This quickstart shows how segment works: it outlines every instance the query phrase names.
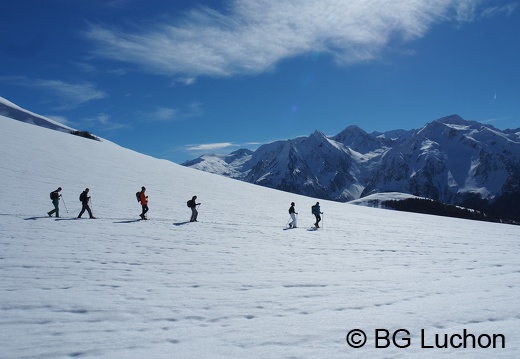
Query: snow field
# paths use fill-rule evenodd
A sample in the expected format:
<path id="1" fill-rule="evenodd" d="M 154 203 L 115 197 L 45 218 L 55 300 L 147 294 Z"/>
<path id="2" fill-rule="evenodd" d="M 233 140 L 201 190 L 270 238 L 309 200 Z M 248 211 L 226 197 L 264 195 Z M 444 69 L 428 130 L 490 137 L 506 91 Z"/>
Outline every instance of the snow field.
<path id="1" fill-rule="evenodd" d="M 111 143 L 93 141 L 28 125 L 0 117 L 0 175 L 2 179 L 0 209 L 0 357 L 10 358 L 354 358 L 490 358 L 517 358 L 520 351 L 520 297 L 519 227 L 382 210 L 320 200 L 324 214 L 324 230 L 306 231 L 313 221 L 309 208 L 317 199 L 298 196 L 208 174 L 132 152 Z M 428 345 L 437 333 L 502 333 L 506 338 L 506 349 L 425 349 L 420 346 L 421 328 L 428 334 Z M 412 344 L 407 348 L 375 348 L 374 329 L 408 329 Z M 62 220 L 46 217 L 52 206 L 47 194 L 61 185 L 69 214 L 61 203 Z M 74 219 L 82 208 L 77 196 L 89 186 L 96 220 Z M 149 221 L 136 221 L 141 208 L 133 195 L 145 184 L 150 202 Z M 361 349 L 349 348 L 344 337 L 355 328 L 366 330 L 368 343 Z M 284 231 L 290 201 L 296 202 L 300 229 Z M 200 223 L 184 223 L 191 214 L 185 203 L 193 195 L 198 195 Z"/>

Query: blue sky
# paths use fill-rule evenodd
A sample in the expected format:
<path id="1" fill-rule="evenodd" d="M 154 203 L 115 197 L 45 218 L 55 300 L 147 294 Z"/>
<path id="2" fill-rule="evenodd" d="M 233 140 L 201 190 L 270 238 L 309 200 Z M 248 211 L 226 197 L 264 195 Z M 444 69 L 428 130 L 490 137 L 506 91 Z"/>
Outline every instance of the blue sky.
<path id="1" fill-rule="evenodd" d="M 21 0 L 5 2 L 0 12 L 0 95 L 24 108 L 102 137 L 140 152 L 181 163 L 205 152 L 227 153 L 242 147 L 254 149 L 260 144 L 309 134 L 317 129 L 332 136 L 354 123 L 368 132 L 417 128 L 440 117 L 457 114 L 467 119 L 491 124 L 500 129 L 520 127 L 520 2 L 488 0 L 319 0 L 250 0 L 244 1 L 146 0 Z"/>

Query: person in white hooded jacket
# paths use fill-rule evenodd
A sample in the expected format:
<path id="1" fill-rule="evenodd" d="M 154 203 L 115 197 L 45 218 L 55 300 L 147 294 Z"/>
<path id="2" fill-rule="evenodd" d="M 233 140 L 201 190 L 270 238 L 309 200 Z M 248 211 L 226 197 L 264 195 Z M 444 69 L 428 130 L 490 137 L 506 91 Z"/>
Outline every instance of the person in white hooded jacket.
<path id="1" fill-rule="evenodd" d="M 297 219 L 296 215 L 298 214 L 295 210 L 295 204 L 293 201 L 289 209 L 289 213 L 291 217 L 291 221 L 289 224 L 289 228 L 297 228 Z"/>

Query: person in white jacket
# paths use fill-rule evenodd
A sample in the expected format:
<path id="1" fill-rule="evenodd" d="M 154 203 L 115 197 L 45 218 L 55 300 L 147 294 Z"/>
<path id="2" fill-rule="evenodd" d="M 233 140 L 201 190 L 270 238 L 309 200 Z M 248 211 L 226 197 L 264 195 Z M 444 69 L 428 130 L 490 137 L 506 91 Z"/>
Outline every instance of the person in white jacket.
<path id="1" fill-rule="evenodd" d="M 289 224 L 289 228 L 297 228 L 297 219 L 296 215 L 299 213 L 295 212 L 295 207 L 294 209 L 295 203 L 293 202 L 292 201 L 291 206 L 289 209 L 289 213 L 291 218 L 291 222 Z"/>

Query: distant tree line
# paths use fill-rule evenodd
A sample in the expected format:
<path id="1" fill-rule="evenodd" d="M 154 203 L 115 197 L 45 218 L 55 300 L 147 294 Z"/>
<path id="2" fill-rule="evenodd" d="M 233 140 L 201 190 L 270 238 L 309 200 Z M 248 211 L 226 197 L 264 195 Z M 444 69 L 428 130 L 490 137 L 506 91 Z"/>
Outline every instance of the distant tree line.
<path id="1" fill-rule="evenodd" d="M 504 199 L 498 203 L 494 202 L 491 206 L 488 202 L 487 206 L 488 212 L 478 209 L 465 208 L 428 199 L 414 198 L 401 200 L 391 200 L 383 201 L 382 205 L 388 208 L 403 211 L 443 216 L 466 219 L 514 224 L 520 225 L 520 219 L 518 215 L 516 217 L 510 213 L 505 214 L 503 209 L 499 212 L 495 209 L 502 208 Z M 520 197 L 516 200 L 517 208 L 520 198 Z"/>
<path id="2" fill-rule="evenodd" d="M 71 133 L 71 134 L 82 137 L 98 141 L 100 141 L 101 140 L 97 137 L 93 135 L 87 131 L 79 131 L 73 130 L 69 132 Z"/>
<path id="3" fill-rule="evenodd" d="M 514 224 L 520 224 L 520 191 L 511 191 L 500 195 L 491 201 L 483 199 L 478 195 L 468 196 L 464 199 L 464 205 L 467 207 L 473 208 L 484 212 L 495 221 Z"/>

